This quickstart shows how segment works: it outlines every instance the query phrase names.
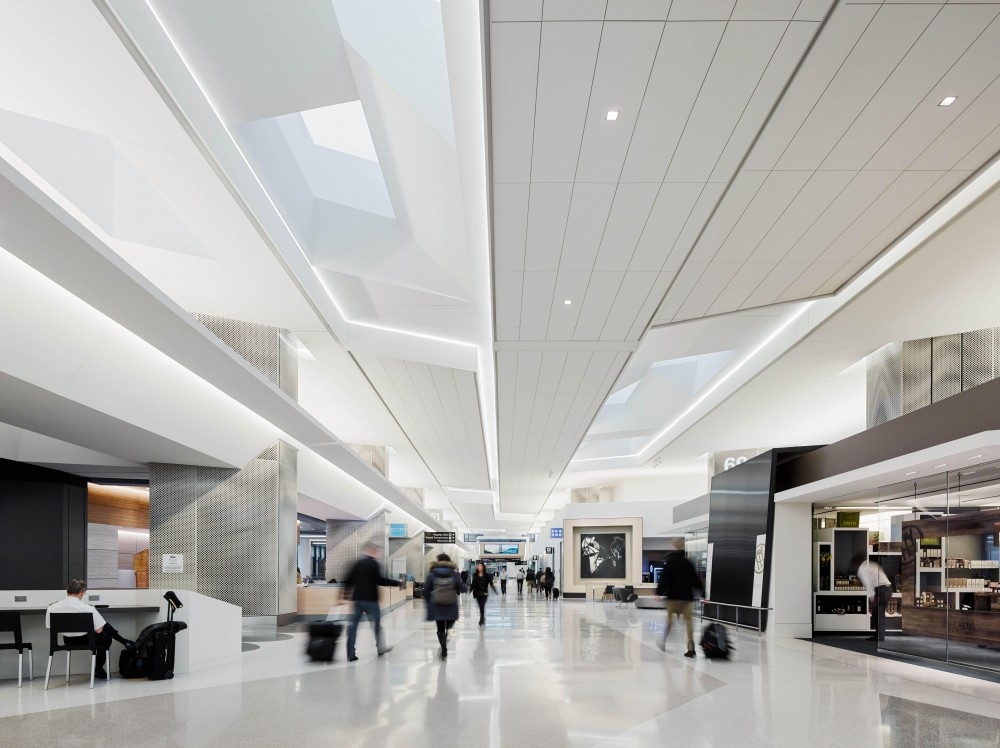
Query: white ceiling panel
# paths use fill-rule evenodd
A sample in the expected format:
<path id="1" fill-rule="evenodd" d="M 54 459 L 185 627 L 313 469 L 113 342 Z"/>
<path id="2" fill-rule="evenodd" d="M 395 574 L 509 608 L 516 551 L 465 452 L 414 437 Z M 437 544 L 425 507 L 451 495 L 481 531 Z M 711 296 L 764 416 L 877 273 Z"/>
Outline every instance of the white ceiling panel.
<path id="1" fill-rule="evenodd" d="M 653 272 L 628 272 L 626 273 L 600 336 L 601 341 L 620 341 L 625 339 L 635 322 L 637 316 L 647 297 L 657 280 L 659 273 Z"/>
<path id="2" fill-rule="evenodd" d="M 801 0 L 738 0 L 732 12 L 731 20 L 791 20 L 797 11 Z"/>
<path id="3" fill-rule="evenodd" d="M 677 319 L 691 319 L 704 316 L 712 305 L 742 267 L 742 262 L 713 262 L 708 266 L 696 285 L 680 307 L 675 317 Z"/>
<path id="4" fill-rule="evenodd" d="M 657 194 L 659 185 L 646 183 L 622 183 L 618 187 L 608 221 L 606 225 L 595 265 L 595 271 L 627 270 Z"/>
<path id="5" fill-rule="evenodd" d="M 662 272 L 657 274 L 656 280 L 636 314 L 633 326 L 629 331 L 626 339 L 631 341 L 638 340 L 646 330 L 673 280 L 677 274 L 673 272 Z"/>
<path id="6" fill-rule="evenodd" d="M 846 283 L 864 268 L 864 263 L 856 262 L 847 262 L 821 285 L 816 289 L 815 294 L 820 295 L 831 294 L 837 292 Z"/>
<path id="7" fill-rule="evenodd" d="M 708 309 L 706 315 L 718 314 L 731 311 L 740 307 L 776 266 L 776 262 L 746 262 L 739 269 Z"/>
<path id="8" fill-rule="evenodd" d="M 607 0 L 545 0 L 543 7 L 543 21 L 553 21 L 603 20 L 605 16 Z"/>
<path id="9" fill-rule="evenodd" d="M 663 22 L 609 22 L 604 24 L 599 55 L 590 96 L 590 102 L 576 175 L 576 182 L 600 182 L 617 181 L 622 171 L 623 165 L 663 31 Z M 619 113 L 616 121 L 607 121 L 607 113 L 613 110 Z"/>
<path id="10" fill-rule="evenodd" d="M 549 311 L 551 307 L 557 272 L 526 272 L 523 279 L 521 313 L 521 326 L 525 328 L 539 328 L 543 330 L 548 324 Z"/>
<path id="11" fill-rule="evenodd" d="M 605 20 L 666 20 L 672 0 L 608 0 Z"/>
<path id="12" fill-rule="evenodd" d="M 524 260 L 529 200 L 529 184 L 496 184 L 493 189 L 494 231 L 493 247 L 495 268 L 499 271 L 520 271 L 524 269 Z"/>
<path id="13" fill-rule="evenodd" d="M 995 50 L 1000 46 L 1000 20 L 996 20 L 973 47 L 932 92 L 931 103 L 937 103 L 946 95 L 955 95 L 960 97 L 951 107 L 934 107 L 935 112 L 918 117 L 911 117 L 873 159 L 872 164 L 898 163 L 908 154 L 896 152 L 900 145 L 907 142 L 904 136 L 928 142 L 928 146 L 918 158 L 907 164 L 908 169 L 950 169 L 968 152 L 971 145 L 977 143 L 989 134 L 1000 121 L 1000 79 L 998 79 L 1000 60 Z M 926 139 L 930 133 L 936 133 L 932 142 Z"/>
<path id="14" fill-rule="evenodd" d="M 490 40 L 491 75 L 490 80 L 493 160 L 492 158 L 493 182 L 527 183 L 530 179 L 533 132 L 535 113 L 535 86 L 538 70 L 538 55 L 541 24 L 523 23 L 491 24 Z"/>
<path id="15" fill-rule="evenodd" d="M 736 3 L 735 0 L 673 0 L 667 20 L 674 21 L 729 20 Z"/>
<path id="16" fill-rule="evenodd" d="M 794 19 L 801 21 L 822 21 L 833 5 L 835 4 L 836 0 L 802 0 L 795 14 Z"/>
<path id="17" fill-rule="evenodd" d="M 666 24 L 659 50 L 648 83 L 645 97 L 636 123 L 621 179 L 626 182 L 662 182 L 672 158 L 727 24 L 720 22 L 702 23 Z"/>
<path id="18" fill-rule="evenodd" d="M 907 54 L 836 144 L 822 164 L 822 169 L 862 169 L 912 113 L 913 119 L 950 120 L 949 111 L 928 97 L 932 89 L 1000 12 L 1000 7 L 991 5 L 958 5 L 943 8 L 923 34 L 917 39 Z M 902 156 L 894 159 L 884 157 L 867 168 L 892 169 L 894 160 L 901 170 L 908 166 L 915 148 L 922 150 L 931 138 L 919 143 L 913 141 L 915 133 L 911 126 L 894 150 Z M 994 71 L 1000 64 L 1000 55 L 995 55 Z"/>
<path id="19" fill-rule="evenodd" d="M 490 485 L 476 376 L 473 372 L 365 354 L 356 354 L 355 358 L 394 416 L 405 434 L 441 485 L 467 488 L 488 489 Z"/>
<path id="20" fill-rule="evenodd" d="M 548 327 L 562 329 L 555 339 L 571 339 L 573 330 L 576 326 L 591 277 L 591 273 L 582 271 L 559 271 L 557 278 L 549 315 Z M 572 303 L 566 305 L 567 300 Z M 551 332 L 549 337 L 553 338 Z"/>
<path id="21" fill-rule="evenodd" d="M 796 198 L 811 176 L 808 172 L 775 172 L 770 173 L 737 223 L 718 249 L 713 259 L 718 262 L 730 262 L 746 260 Z"/>
<path id="22" fill-rule="evenodd" d="M 777 299 L 778 302 L 791 301 L 809 297 L 816 293 L 817 289 L 832 278 L 842 267 L 844 263 L 829 263 L 817 262 L 812 264 L 802 272 Z"/>
<path id="23" fill-rule="evenodd" d="M 779 169 L 816 169 L 851 124 L 880 89 L 901 59 L 933 20 L 938 7 L 926 5 L 882 5 L 865 31 L 785 150 L 777 165 Z"/>
<path id="24" fill-rule="evenodd" d="M 629 265 L 629 270 L 634 271 L 660 270 L 691 213 L 703 189 L 703 185 L 692 183 L 665 183 L 661 185 Z"/>
<path id="25" fill-rule="evenodd" d="M 511 339 L 507 336 L 501 337 L 501 329 L 516 330 L 521 324 L 521 314 L 523 273 L 515 271 L 496 271 L 494 275 L 495 319 L 498 339 Z M 517 339 L 516 334 L 513 339 Z"/>
<path id="26" fill-rule="evenodd" d="M 829 244 L 819 257 L 820 262 L 843 262 L 853 259 L 863 247 L 913 204 L 943 176 L 945 172 L 919 171 L 903 173 L 883 192 L 839 235 L 828 237 Z M 926 210 L 925 204 L 921 204 L 921 211 Z"/>
<path id="27" fill-rule="evenodd" d="M 843 231 L 899 176 L 898 172 L 860 172 L 840 194 L 825 213 L 817 219 L 803 236 L 788 253 L 784 259 L 792 261 L 811 261 L 816 259 L 826 247 L 830 238 L 837 236 Z"/>
<path id="28" fill-rule="evenodd" d="M 776 262 L 782 260 L 788 252 L 855 176 L 855 172 L 830 171 L 813 173 L 809 180 L 763 239 L 752 252 L 750 259 L 755 262 Z"/>
<path id="29" fill-rule="evenodd" d="M 654 316 L 653 323 L 658 324 L 673 321 L 681 305 L 700 280 L 709 264 L 705 263 L 688 261 L 682 267 L 673 282 L 661 305 Z"/>
<path id="30" fill-rule="evenodd" d="M 841 66 L 855 44 L 868 26 L 878 9 L 875 5 L 840 5 L 834 11 L 798 72 L 789 85 L 788 90 L 749 154 L 744 169 L 772 169 Z"/>
<path id="31" fill-rule="evenodd" d="M 492 0 L 489 4 L 490 21 L 495 22 L 520 21 L 541 21 L 543 0 Z M 496 32 L 491 30 L 491 34 Z"/>
<path id="32" fill-rule="evenodd" d="M 787 26 L 785 22 L 729 22 L 667 172 L 668 181 L 707 181 L 715 168 L 721 153 L 738 123 L 744 107 L 754 92 Z"/>
<path id="33" fill-rule="evenodd" d="M 624 272 L 594 272 L 591 277 L 579 315 L 577 325 L 579 330 L 601 330 L 617 295 L 625 274 Z M 599 335 L 593 335 L 584 339 L 596 340 Z"/>
<path id="34" fill-rule="evenodd" d="M 809 267 L 809 263 L 799 262 L 783 261 L 776 266 L 758 285 L 747 298 L 739 308 L 748 309 L 774 303 L 775 299 L 780 295 Z"/>
<path id="35" fill-rule="evenodd" d="M 543 24 L 538 77 L 537 98 L 534 113 L 534 136 L 531 177 L 532 182 L 573 182 L 575 175 L 603 24 L 599 22 L 561 22 Z"/>
<path id="36" fill-rule="evenodd" d="M 529 271 L 553 271 L 558 268 L 573 187 L 572 183 L 533 183 L 530 188 L 524 267 Z"/>
<path id="37" fill-rule="evenodd" d="M 750 146 L 790 78 L 819 27 L 818 23 L 793 23 L 788 25 L 774 53 L 769 62 L 713 170 L 710 180 L 727 182 L 732 178 Z"/>
<path id="38" fill-rule="evenodd" d="M 768 173 L 743 171 L 730 183 L 729 188 L 698 241 L 691 255 L 691 261 L 708 262 L 713 258 L 719 248 L 741 218 L 768 177 Z M 699 230 L 706 219 L 702 218 Z"/>
<path id="39" fill-rule="evenodd" d="M 615 196 L 617 185 L 613 183 L 602 184 L 596 183 L 579 183 L 574 185 L 560 262 L 560 270 L 589 271 L 593 268 Z"/>

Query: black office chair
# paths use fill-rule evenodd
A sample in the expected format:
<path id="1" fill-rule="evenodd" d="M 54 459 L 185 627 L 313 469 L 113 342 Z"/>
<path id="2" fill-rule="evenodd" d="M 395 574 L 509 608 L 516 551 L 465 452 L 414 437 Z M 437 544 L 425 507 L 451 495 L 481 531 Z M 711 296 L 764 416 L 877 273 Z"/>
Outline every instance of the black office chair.
<path id="1" fill-rule="evenodd" d="M 66 683 L 70 682 L 71 660 L 71 651 L 90 651 L 92 655 L 91 668 L 90 688 L 94 688 L 97 653 L 97 642 L 94 630 L 94 621 L 91 613 L 50 613 L 49 617 L 50 629 L 50 652 L 48 660 L 44 690 L 48 688 L 53 656 L 56 651 L 66 651 Z M 60 644 L 58 640 L 59 635 L 79 635 L 81 631 L 86 633 L 87 640 L 83 642 L 64 642 Z"/>
<path id="2" fill-rule="evenodd" d="M 615 593 L 613 585 L 607 585 L 604 590 L 602 597 L 602 602 L 607 602 L 609 597 L 613 600 L 615 600 Z"/>
<path id="3" fill-rule="evenodd" d="M 22 687 L 23 669 L 23 654 L 25 649 L 29 651 L 29 679 L 33 681 L 33 667 L 32 644 L 23 642 L 20 616 L 18 612 L 12 611 L 8 612 L 0 612 L 0 633 L 12 633 L 14 638 L 13 643 L 0 643 L 0 650 L 17 650 L 19 655 L 18 662 L 18 688 Z"/>

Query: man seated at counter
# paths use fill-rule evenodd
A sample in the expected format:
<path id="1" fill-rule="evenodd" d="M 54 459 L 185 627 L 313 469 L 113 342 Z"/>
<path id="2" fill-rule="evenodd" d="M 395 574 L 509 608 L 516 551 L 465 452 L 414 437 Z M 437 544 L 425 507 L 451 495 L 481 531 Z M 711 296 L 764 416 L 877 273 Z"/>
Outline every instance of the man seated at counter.
<path id="1" fill-rule="evenodd" d="M 97 609 L 81 600 L 88 589 L 85 579 L 72 579 L 68 586 L 66 598 L 50 605 L 46 612 L 46 628 L 50 628 L 50 613 L 90 613 L 93 618 L 98 650 L 96 656 L 95 678 L 106 679 L 107 675 L 105 668 L 107 652 L 113 640 L 121 643 L 127 648 L 136 646 L 133 642 L 122 637 L 116 629 L 106 621 Z M 86 632 L 63 635 L 66 643 L 87 643 Z"/>

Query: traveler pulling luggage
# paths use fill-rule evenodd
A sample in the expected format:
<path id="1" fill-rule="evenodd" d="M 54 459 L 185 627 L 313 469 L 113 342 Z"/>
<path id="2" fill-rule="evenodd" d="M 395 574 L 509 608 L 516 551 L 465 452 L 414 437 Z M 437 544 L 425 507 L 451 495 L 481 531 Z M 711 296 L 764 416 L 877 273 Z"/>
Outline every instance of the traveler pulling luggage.
<path id="1" fill-rule="evenodd" d="M 343 625 L 338 621 L 326 621 L 309 624 L 309 637 L 306 652 L 311 661 L 326 662 L 333 662 L 334 654 L 336 644 L 343 631 Z"/>

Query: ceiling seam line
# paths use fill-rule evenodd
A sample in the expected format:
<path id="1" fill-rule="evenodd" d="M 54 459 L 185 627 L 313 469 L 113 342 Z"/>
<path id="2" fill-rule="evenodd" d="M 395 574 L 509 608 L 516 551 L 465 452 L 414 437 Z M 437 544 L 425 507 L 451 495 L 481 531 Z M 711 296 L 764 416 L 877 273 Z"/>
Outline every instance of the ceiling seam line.
<path id="1" fill-rule="evenodd" d="M 457 474 L 454 463 L 452 459 L 452 455 L 448 453 L 447 442 L 441 436 L 432 418 L 430 412 L 424 404 L 422 399 L 418 399 L 423 411 L 423 413 L 437 441 L 437 444 L 444 448 L 442 456 L 450 468 L 453 476 Z M 415 393 L 421 392 L 417 385 L 410 367 L 411 363 L 415 364 L 417 363 L 403 360 L 403 369 Z M 419 364 L 417 365 L 427 366 L 430 382 L 433 387 L 439 403 L 442 405 L 442 412 L 444 409 L 442 400 L 429 365 L 425 364 Z"/>
<path id="2" fill-rule="evenodd" d="M 469 455 L 475 460 L 474 453 L 472 446 L 474 442 L 469 426 L 469 417 L 464 406 L 462 398 L 459 391 L 459 385 L 455 370 L 451 369 L 451 376 L 455 389 L 460 413 L 466 436 L 466 442 L 469 446 Z M 489 485 L 488 467 L 486 470 L 486 484 Z M 471 464 L 469 469 L 475 469 Z M 475 374 L 473 374 L 473 379 L 475 383 Z M 482 427 L 478 430 L 482 434 Z M 480 417 L 480 425 L 482 425 Z M 477 413 L 479 412 L 477 407 Z M 478 387 L 477 392 L 478 397 Z"/>
<path id="3" fill-rule="evenodd" d="M 734 173 L 739 174 L 742 170 L 744 165 L 784 99 L 790 87 L 798 75 L 831 17 L 836 6 L 835 2 L 830 7 L 823 19 L 817 26 L 809 43 L 803 52 L 753 139 L 747 148 Z M 734 180 L 729 180 L 692 243 L 687 253 L 679 266 L 676 274 L 665 292 L 658 309 L 661 307 L 675 285 L 683 269 L 701 238 L 728 194 Z M 655 312 L 652 320 L 656 319 Z"/>
<path id="4" fill-rule="evenodd" d="M 543 442 L 552 421 L 552 417 L 556 400 L 556 393 L 554 393 L 551 406 L 549 408 L 545 424 L 541 432 L 542 439 L 540 440 Z M 570 352 L 566 351 L 563 359 L 558 379 L 555 381 L 559 382 L 563 381 L 563 375 L 565 372 L 570 356 Z M 538 453 L 536 453 L 536 461 L 538 457 Z"/>

